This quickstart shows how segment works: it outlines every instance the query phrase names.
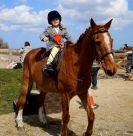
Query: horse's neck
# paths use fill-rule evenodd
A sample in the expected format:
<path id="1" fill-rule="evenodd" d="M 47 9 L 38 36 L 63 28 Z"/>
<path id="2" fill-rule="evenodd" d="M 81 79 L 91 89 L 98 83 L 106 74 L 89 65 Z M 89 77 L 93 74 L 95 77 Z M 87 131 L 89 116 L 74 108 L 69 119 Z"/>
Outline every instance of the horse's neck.
<path id="1" fill-rule="evenodd" d="M 94 59 L 95 54 L 95 50 L 93 40 L 91 34 L 92 33 L 87 33 L 89 34 L 86 34 L 83 38 L 81 42 L 80 41 L 76 44 L 78 45 L 75 45 L 75 51 L 76 51 L 79 58 L 80 65 L 84 67 L 85 66 L 90 66 L 92 63 Z"/>
<path id="2" fill-rule="evenodd" d="M 76 42 L 78 43 L 73 46 L 66 46 L 66 48 L 64 52 L 64 61 L 66 68 L 64 69 L 68 70 L 69 68 L 70 74 L 72 70 L 73 72 L 75 76 L 75 78 L 77 73 L 79 77 L 83 77 L 86 74 L 90 73 L 91 66 L 94 58 L 93 59 L 94 53 L 94 48 L 92 44 L 92 40 L 86 35 L 82 40 L 83 41 Z"/>

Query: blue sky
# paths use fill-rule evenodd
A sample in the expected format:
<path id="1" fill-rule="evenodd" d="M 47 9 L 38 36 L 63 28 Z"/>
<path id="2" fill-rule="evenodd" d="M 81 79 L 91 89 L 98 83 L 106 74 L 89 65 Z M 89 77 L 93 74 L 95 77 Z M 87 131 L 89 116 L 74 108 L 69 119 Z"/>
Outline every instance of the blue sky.
<path id="1" fill-rule="evenodd" d="M 39 36 L 47 26 L 47 15 L 50 10 L 58 10 L 62 16 L 62 23 L 67 27 L 73 38 L 76 41 L 81 33 L 83 33 L 88 26 L 89 28 L 89 22 L 90 18 L 93 18 L 97 24 L 102 24 L 108 22 L 112 17 L 113 19 L 112 25 L 110 29 L 110 33 L 114 40 L 114 49 L 118 49 L 122 47 L 126 43 L 129 45 L 133 45 L 133 0 L 92 0 L 54 0 L 0 0 L 0 37 L 9 44 L 10 48 L 21 48 L 25 41 L 29 41 L 33 48 L 45 46 L 45 43 L 40 41 Z"/>

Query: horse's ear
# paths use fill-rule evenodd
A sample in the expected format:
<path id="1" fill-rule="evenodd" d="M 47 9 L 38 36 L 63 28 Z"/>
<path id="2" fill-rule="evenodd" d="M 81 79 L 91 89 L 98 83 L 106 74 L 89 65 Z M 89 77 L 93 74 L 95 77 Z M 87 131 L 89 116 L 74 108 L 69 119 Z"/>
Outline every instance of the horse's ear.
<path id="1" fill-rule="evenodd" d="M 112 19 L 103 26 L 108 30 L 110 27 L 113 19 Z"/>
<path id="2" fill-rule="evenodd" d="M 92 29 L 96 27 L 97 26 L 93 19 L 91 17 L 90 24 L 92 28 Z"/>

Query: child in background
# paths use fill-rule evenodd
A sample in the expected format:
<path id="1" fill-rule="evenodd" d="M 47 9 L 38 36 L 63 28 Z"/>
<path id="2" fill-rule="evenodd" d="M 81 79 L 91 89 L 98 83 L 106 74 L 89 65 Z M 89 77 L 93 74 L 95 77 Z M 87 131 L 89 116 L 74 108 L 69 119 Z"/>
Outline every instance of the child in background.
<path id="1" fill-rule="evenodd" d="M 20 56 L 20 61 L 23 68 L 23 64 L 25 57 L 30 50 L 31 50 L 30 44 L 27 40 L 24 44 L 24 47 L 19 50 Z"/>
<path id="2" fill-rule="evenodd" d="M 92 85 L 91 89 L 92 89 L 96 90 L 97 88 L 97 75 L 100 68 L 100 65 L 97 59 L 95 59 L 92 66 L 92 71 L 91 75 L 92 81 Z"/>
<path id="3" fill-rule="evenodd" d="M 23 67 L 23 64 L 25 57 L 30 50 L 31 50 L 30 44 L 27 40 L 24 44 L 24 47 L 19 50 L 20 56 L 20 62 L 14 61 L 13 61 L 5 68 L 10 69 L 18 69 Z"/>

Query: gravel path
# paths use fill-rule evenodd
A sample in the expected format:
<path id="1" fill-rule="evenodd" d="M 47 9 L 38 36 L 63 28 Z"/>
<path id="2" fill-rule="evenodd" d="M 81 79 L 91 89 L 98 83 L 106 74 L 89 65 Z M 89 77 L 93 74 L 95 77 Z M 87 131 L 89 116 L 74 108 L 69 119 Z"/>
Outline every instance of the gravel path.
<path id="1" fill-rule="evenodd" d="M 98 87 L 99 89 L 95 91 L 90 89 L 91 93 L 94 97 L 96 102 L 99 106 L 98 108 L 94 110 L 95 114 L 96 118 L 95 116 L 94 131 L 93 136 L 133 136 L 133 82 L 131 81 L 126 81 L 122 78 L 114 78 L 112 79 L 99 79 L 98 82 Z M 58 136 L 60 131 L 61 123 L 61 113 L 58 113 L 48 114 L 48 124 L 44 126 L 41 125 L 38 120 L 37 116 L 28 116 L 24 118 L 24 120 L 25 132 L 18 132 L 15 126 L 15 121 L 14 117 L 15 117 L 14 113 L 10 113 L 10 114 L 0 116 L 1 123 L 0 124 L 0 136 Z M 79 99 L 76 97 L 74 97 L 71 102 L 70 107 L 70 111 L 71 119 L 69 123 L 69 136 L 82 136 L 83 133 L 86 128 L 87 124 L 86 114 L 84 110 L 79 108 Z M 54 102 L 51 107 L 55 107 Z M 47 107 L 48 109 L 48 104 Z"/>

